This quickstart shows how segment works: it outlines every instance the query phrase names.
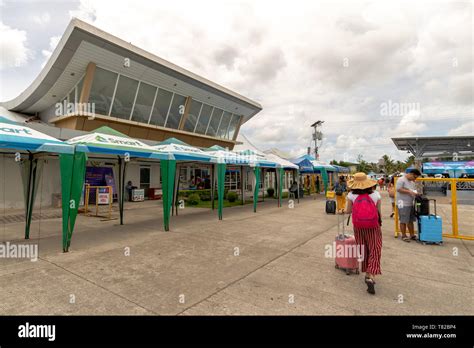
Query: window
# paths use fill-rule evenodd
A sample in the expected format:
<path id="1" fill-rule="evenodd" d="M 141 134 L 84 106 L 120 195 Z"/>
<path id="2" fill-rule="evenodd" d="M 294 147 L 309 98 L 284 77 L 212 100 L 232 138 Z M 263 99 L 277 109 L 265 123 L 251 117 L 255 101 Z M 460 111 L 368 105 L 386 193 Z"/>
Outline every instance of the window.
<path id="1" fill-rule="evenodd" d="M 167 114 L 170 106 L 171 100 L 173 94 L 163 89 L 159 88 L 152 114 L 150 121 L 152 125 L 164 126 Z"/>
<path id="2" fill-rule="evenodd" d="M 213 112 L 211 120 L 209 124 L 208 131 L 207 129 L 206 135 L 212 136 L 216 136 L 217 131 L 222 117 L 223 111 L 223 110 L 216 108 L 215 107 Z"/>
<path id="3" fill-rule="evenodd" d="M 194 132 L 195 127 L 203 104 L 194 100 L 192 100 L 190 108 L 189 113 L 184 126 L 184 130 L 192 132 Z"/>
<path id="4" fill-rule="evenodd" d="M 71 92 L 69 93 L 69 97 L 68 102 L 71 103 L 75 104 L 76 103 L 76 99 L 75 94 L 76 88 L 73 88 Z"/>
<path id="5" fill-rule="evenodd" d="M 108 115 L 109 113 L 110 107 L 117 78 L 118 74 L 97 67 L 94 75 L 94 79 L 92 85 L 89 99 L 89 103 L 95 103 L 95 112 L 102 115 Z"/>
<path id="6" fill-rule="evenodd" d="M 184 114 L 184 110 L 186 101 L 186 97 L 180 95 L 175 93 L 172 102 L 169 112 L 166 124 L 166 127 L 176 129 L 179 127 L 179 122 L 180 124 L 181 116 Z"/>
<path id="7" fill-rule="evenodd" d="M 228 131 L 225 137 L 228 139 L 233 139 L 235 131 L 237 130 L 238 125 L 240 121 L 240 116 L 234 114 L 231 119 Z"/>
<path id="8" fill-rule="evenodd" d="M 140 169 L 140 189 L 146 189 L 150 188 L 150 167 L 146 166 L 141 166 Z"/>
<path id="9" fill-rule="evenodd" d="M 241 183 L 240 170 L 236 169 L 230 169 L 226 171 L 224 185 L 228 190 L 237 190 L 241 188 Z"/>
<path id="10" fill-rule="evenodd" d="M 124 119 L 130 119 L 132 108 L 134 102 L 137 89 L 138 85 L 138 81 L 127 77 L 122 75 L 120 75 L 116 91 L 110 116 L 116 117 Z"/>
<path id="11" fill-rule="evenodd" d="M 221 122 L 219 128 L 217 132 L 217 136 L 223 138 L 227 135 L 227 131 L 232 115 L 230 112 L 225 111 L 223 114 Z"/>
<path id="12" fill-rule="evenodd" d="M 204 104 L 203 105 L 198 121 L 195 132 L 202 134 L 205 134 L 207 129 L 213 108 L 214 107 Z"/>
<path id="13" fill-rule="evenodd" d="M 134 107 L 133 111 L 132 120 L 143 123 L 148 123 L 151 111 L 152 106 L 155 96 L 157 88 L 148 84 L 141 82 L 139 88 L 138 93 Z"/>

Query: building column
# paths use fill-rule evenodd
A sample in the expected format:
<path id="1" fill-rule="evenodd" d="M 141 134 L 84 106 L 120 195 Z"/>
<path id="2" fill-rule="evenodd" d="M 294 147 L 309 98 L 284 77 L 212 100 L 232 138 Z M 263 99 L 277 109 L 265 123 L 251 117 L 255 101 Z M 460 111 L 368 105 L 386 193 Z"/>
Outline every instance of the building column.
<path id="1" fill-rule="evenodd" d="M 184 109 L 183 115 L 181 117 L 178 128 L 179 130 L 183 130 L 184 128 L 184 126 L 188 116 L 192 100 L 192 99 L 189 95 L 186 99 Z"/>
<path id="2" fill-rule="evenodd" d="M 88 66 L 87 66 L 82 88 L 79 99 L 79 103 L 87 103 L 89 100 L 91 88 L 95 73 L 96 68 L 96 64 L 92 62 L 89 62 Z"/>

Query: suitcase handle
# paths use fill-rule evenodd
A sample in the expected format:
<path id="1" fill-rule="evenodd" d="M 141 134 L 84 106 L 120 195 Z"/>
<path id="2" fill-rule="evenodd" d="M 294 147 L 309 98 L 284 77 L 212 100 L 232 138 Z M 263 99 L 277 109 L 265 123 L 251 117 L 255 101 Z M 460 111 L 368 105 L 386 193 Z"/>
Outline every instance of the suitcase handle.
<path id="1" fill-rule="evenodd" d="M 434 215 L 437 216 L 437 212 L 436 199 L 429 199 L 429 201 L 433 201 L 434 203 Z"/>

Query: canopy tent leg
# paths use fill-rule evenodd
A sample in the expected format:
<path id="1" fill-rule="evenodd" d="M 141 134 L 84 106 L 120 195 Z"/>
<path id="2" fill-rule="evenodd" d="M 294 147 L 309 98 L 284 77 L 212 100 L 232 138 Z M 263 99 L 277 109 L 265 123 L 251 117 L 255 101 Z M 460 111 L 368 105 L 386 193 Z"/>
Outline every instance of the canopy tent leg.
<path id="1" fill-rule="evenodd" d="M 241 205 L 244 205 L 245 203 L 245 198 L 244 181 L 244 168 L 245 167 L 241 166 L 240 171 L 240 175 L 241 193 Z"/>
<path id="2" fill-rule="evenodd" d="M 176 213 L 176 217 L 178 214 L 179 206 L 178 202 L 179 204 L 178 198 L 179 200 L 179 192 L 180 180 L 179 167 L 176 171 L 176 181 L 175 186 L 176 184 L 175 196 L 174 205 Z"/>
<path id="3" fill-rule="evenodd" d="M 59 154 L 61 176 L 63 223 L 62 234 L 63 252 L 68 252 L 70 245 L 77 215 L 84 182 L 87 157 L 85 153 L 80 152 L 76 152 L 72 155 L 68 154 Z"/>
<path id="4" fill-rule="evenodd" d="M 218 195 L 218 214 L 219 220 L 222 220 L 223 216 L 223 205 L 225 188 L 224 185 L 226 169 L 226 164 L 224 163 L 218 163 L 217 166 L 217 173 Z"/>
<path id="5" fill-rule="evenodd" d="M 300 200 L 300 176 L 299 171 L 297 168 L 294 172 L 294 174 L 296 178 L 298 194 L 297 197 L 298 197 L 297 199 L 298 204 Z"/>
<path id="6" fill-rule="evenodd" d="M 325 196 L 328 190 L 328 176 L 327 172 L 325 168 L 322 168 L 321 170 L 322 180 L 323 180 Z"/>
<path id="7" fill-rule="evenodd" d="M 176 160 L 160 160 L 160 167 L 162 175 L 162 188 L 163 194 L 162 198 L 163 206 L 163 216 L 164 230 L 169 231 L 170 216 L 170 212 L 172 203 L 174 188 L 174 179 L 176 168 Z"/>
<path id="8" fill-rule="evenodd" d="M 171 212 L 172 216 L 176 215 L 174 214 L 178 215 L 176 203 L 177 199 L 178 188 L 179 182 L 179 165 L 176 165 L 175 173 L 173 177 L 173 185 L 174 187 L 172 199 L 172 203 Z"/>
<path id="9" fill-rule="evenodd" d="M 119 186 L 118 195 L 119 207 L 120 221 L 120 225 L 124 225 L 123 218 L 124 214 L 125 190 L 125 184 L 126 168 L 127 162 L 125 162 L 119 155 L 118 159 L 119 169 Z"/>
<path id="10" fill-rule="evenodd" d="M 284 169 L 282 168 L 278 168 L 279 180 L 279 185 L 278 192 L 279 190 L 278 198 L 278 202 L 279 200 L 278 206 L 281 207 L 282 205 L 282 196 L 284 173 Z"/>
<path id="11" fill-rule="evenodd" d="M 29 239 L 32 216 L 38 183 L 39 178 L 41 174 L 41 170 L 39 167 L 40 165 L 37 158 L 34 158 L 34 155 L 30 153 L 28 156 L 28 160 L 22 163 L 22 178 L 24 191 L 25 209 L 25 239 Z"/>
<path id="12" fill-rule="evenodd" d="M 215 208 L 215 191 L 216 181 L 215 183 L 216 177 L 216 164 L 213 164 L 211 170 L 211 206 L 213 211 Z"/>
<path id="13" fill-rule="evenodd" d="M 260 189 L 259 190 L 260 180 L 260 167 L 255 167 L 254 169 L 255 183 L 253 195 L 253 205 L 254 211 L 256 214 L 257 208 L 258 196 Z"/>
<path id="14" fill-rule="evenodd" d="M 262 179 L 261 177 L 262 183 L 262 200 L 264 203 L 265 199 L 265 177 L 266 173 L 265 172 L 265 168 L 262 168 L 261 173 Z"/>

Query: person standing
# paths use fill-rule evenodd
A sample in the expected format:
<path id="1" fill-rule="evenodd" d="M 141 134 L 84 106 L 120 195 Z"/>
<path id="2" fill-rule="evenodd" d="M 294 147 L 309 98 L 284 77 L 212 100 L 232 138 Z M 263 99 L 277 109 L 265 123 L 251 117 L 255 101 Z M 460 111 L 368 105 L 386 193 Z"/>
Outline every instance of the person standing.
<path id="1" fill-rule="evenodd" d="M 375 190 L 376 180 L 369 179 L 365 173 L 359 172 L 348 182 L 347 187 L 351 190 L 347 196 L 347 213 L 352 214 L 352 219 L 354 230 L 354 236 L 361 255 L 361 271 L 366 272 L 365 279 L 367 290 L 370 294 L 375 294 L 375 276 L 381 274 L 381 252 L 382 248 L 381 215 L 381 198 L 380 193 Z"/>
<path id="2" fill-rule="evenodd" d="M 347 188 L 345 180 L 343 176 L 339 176 L 339 180 L 334 186 L 334 190 L 336 195 L 336 199 L 337 213 L 344 213 L 344 211 L 346 203 L 346 194 Z"/>
<path id="3" fill-rule="evenodd" d="M 393 175 L 390 179 L 387 185 L 388 192 L 392 208 L 392 212 L 391 213 L 390 218 L 393 218 L 395 210 L 395 200 L 394 202 L 395 196 L 395 188 L 394 181 L 395 175 Z"/>
<path id="4" fill-rule="evenodd" d="M 319 193 L 321 192 L 320 187 L 320 183 L 319 176 L 316 176 L 316 193 L 320 194 Z"/>
<path id="5" fill-rule="evenodd" d="M 397 200 L 397 205 L 399 213 L 400 228 L 402 235 L 402 240 L 406 242 L 417 239 L 414 232 L 414 221 L 416 221 L 414 210 L 414 198 L 418 195 L 414 181 L 422 174 L 418 169 L 413 169 L 398 179 L 396 184 Z M 409 238 L 406 234 L 407 227 L 409 232 L 410 236 Z"/>

